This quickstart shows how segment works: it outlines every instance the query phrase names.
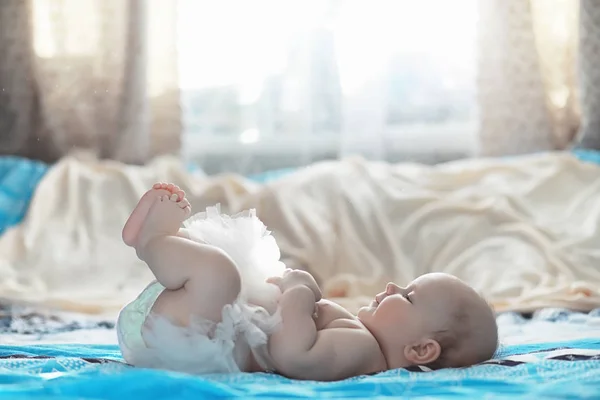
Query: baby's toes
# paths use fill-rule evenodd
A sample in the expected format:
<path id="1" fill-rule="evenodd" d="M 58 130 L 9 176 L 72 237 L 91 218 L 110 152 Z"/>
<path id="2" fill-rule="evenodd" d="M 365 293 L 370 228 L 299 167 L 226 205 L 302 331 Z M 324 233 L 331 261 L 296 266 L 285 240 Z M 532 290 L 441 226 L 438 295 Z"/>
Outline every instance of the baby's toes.
<path id="1" fill-rule="evenodd" d="M 186 199 L 182 199 L 181 201 L 177 203 L 184 212 L 186 216 L 190 214 L 191 214 L 191 206 L 188 200 Z"/>
<path id="2" fill-rule="evenodd" d="M 178 188 L 177 189 L 177 190 L 173 192 L 176 193 L 178 196 L 180 201 L 184 199 L 185 197 L 185 192 L 182 190 Z"/>
<path id="3" fill-rule="evenodd" d="M 191 208 L 191 206 L 188 200 L 184 198 L 182 200 L 178 202 L 178 204 L 182 209 L 187 208 L 185 207 Z"/>

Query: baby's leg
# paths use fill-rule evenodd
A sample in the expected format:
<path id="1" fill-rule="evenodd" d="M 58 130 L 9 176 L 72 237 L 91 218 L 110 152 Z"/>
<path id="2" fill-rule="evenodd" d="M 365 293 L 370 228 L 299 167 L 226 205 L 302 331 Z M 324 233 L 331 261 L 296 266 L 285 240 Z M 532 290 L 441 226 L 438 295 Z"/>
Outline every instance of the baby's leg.
<path id="1" fill-rule="evenodd" d="M 147 263 L 158 281 L 170 291 L 184 291 L 193 313 L 214 321 L 220 321 L 223 306 L 234 302 L 239 295 L 241 284 L 240 275 L 232 259 L 224 252 L 216 247 L 202 244 L 177 236 L 181 223 L 188 216 L 189 208 L 181 208 L 174 196 L 163 195 L 155 198 L 140 229 L 136 246 L 138 257 Z"/>
<path id="2" fill-rule="evenodd" d="M 185 207 L 190 205 L 185 198 L 185 192 L 175 185 L 164 183 L 155 183 L 152 188 L 144 194 L 131 214 L 124 227 L 122 233 L 122 237 L 125 244 L 132 247 L 136 246 L 139 231 L 155 199 L 160 196 L 177 194 L 181 206 Z"/>

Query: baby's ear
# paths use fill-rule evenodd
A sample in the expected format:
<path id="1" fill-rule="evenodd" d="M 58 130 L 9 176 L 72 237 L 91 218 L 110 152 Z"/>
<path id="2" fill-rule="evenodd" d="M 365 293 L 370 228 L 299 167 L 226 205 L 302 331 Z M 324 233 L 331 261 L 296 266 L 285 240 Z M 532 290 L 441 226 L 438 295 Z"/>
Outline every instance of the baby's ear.
<path id="1" fill-rule="evenodd" d="M 404 350 L 404 357 L 413 365 L 425 365 L 435 361 L 440 357 L 441 351 L 441 345 L 435 340 L 428 338 L 427 339 L 423 339 L 411 345 L 406 346 Z"/>

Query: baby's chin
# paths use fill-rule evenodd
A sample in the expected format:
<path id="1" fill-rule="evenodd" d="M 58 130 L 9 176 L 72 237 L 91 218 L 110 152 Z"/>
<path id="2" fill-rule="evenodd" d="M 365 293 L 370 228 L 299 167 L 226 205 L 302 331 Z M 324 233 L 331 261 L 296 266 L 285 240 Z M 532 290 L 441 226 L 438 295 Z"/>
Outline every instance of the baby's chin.
<path id="1" fill-rule="evenodd" d="M 377 308 L 377 306 L 378 306 L 376 302 L 372 302 L 372 303 L 366 306 L 361 307 L 358 311 L 356 316 L 360 319 L 366 316 L 368 316 L 372 315 Z"/>

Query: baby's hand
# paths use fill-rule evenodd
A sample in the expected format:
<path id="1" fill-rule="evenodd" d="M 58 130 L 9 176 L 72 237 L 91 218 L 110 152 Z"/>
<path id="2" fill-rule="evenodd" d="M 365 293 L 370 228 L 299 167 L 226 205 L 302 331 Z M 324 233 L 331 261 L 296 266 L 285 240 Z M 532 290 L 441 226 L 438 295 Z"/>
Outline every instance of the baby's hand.
<path id="1" fill-rule="evenodd" d="M 291 288 L 300 285 L 304 285 L 313 291 L 317 302 L 321 300 L 322 294 L 320 289 L 313 276 L 308 272 L 301 270 L 286 269 L 281 277 L 272 277 L 267 280 L 267 282 L 278 285 L 282 293 Z"/>

